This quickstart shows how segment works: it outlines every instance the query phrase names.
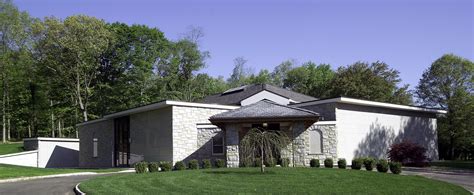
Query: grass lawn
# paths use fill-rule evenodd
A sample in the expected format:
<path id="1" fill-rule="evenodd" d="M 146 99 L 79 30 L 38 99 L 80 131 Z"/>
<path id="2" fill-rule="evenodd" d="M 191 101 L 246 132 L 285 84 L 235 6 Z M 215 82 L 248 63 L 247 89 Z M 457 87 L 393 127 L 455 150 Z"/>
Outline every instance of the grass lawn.
<path id="1" fill-rule="evenodd" d="M 23 143 L 19 142 L 21 143 L 14 143 L 0 144 L 0 155 L 8 154 L 12 153 L 23 152 Z"/>
<path id="2" fill-rule="evenodd" d="M 439 181 L 432 180 L 419 176 L 408 176 L 374 172 L 320 168 L 269 168 L 267 173 L 261 174 L 258 168 L 239 168 L 237 169 L 214 169 L 165 172 L 141 174 L 122 174 L 95 178 L 81 183 L 80 187 L 82 191 L 92 194 L 200 194 L 204 193 L 221 194 L 251 193 L 278 194 L 336 194 L 442 194 L 471 194 L 459 186 Z"/>
<path id="3" fill-rule="evenodd" d="M 41 168 L 27 167 L 10 165 L 0 164 L 0 179 L 15 178 L 21 177 L 38 176 L 69 173 L 84 172 L 114 172 L 122 170 L 124 170 L 120 168 L 100 169 L 70 169 L 48 168 Z"/>
<path id="4" fill-rule="evenodd" d="M 430 162 L 431 166 L 445 167 L 454 168 L 465 169 L 469 169 L 474 170 L 474 161 L 465 161 L 457 160 L 454 160 L 450 161 L 440 161 Z"/>

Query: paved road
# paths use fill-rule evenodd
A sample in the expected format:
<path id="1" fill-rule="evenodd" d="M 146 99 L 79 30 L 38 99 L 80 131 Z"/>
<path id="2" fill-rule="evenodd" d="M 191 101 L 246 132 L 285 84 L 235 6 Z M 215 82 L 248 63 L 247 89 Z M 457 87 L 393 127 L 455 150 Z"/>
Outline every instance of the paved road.
<path id="1" fill-rule="evenodd" d="M 80 176 L 72 176 L 55 178 L 41 179 L 37 179 L 33 180 L 23 181 L 8 183 L 0 183 L 0 194 L 40 194 L 63 195 L 65 194 L 70 195 L 75 194 L 73 190 L 76 184 L 85 180 L 99 176 L 97 175 L 84 175 Z"/>
<path id="2" fill-rule="evenodd" d="M 403 172 L 401 173 L 408 175 L 418 175 L 433 179 L 439 180 L 454 184 L 459 185 L 470 191 L 474 193 L 474 171 L 466 170 L 449 170 L 445 169 L 425 168 L 404 168 Z"/>

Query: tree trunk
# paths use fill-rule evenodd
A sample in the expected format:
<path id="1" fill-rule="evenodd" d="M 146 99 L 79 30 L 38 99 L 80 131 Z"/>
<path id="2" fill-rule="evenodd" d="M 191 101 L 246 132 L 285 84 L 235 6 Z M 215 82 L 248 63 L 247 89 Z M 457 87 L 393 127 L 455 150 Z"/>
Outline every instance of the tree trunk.
<path id="1" fill-rule="evenodd" d="M 265 170 L 264 169 L 264 157 L 263 144 L 260 149 L 261 151 L 261 158 L 260 156 L 261 164 L 261 171 L 263 174 Z"/>
<path id="2" fill-rule="evenodd" d="M 11 127 L 10 123 L 11 125 L 10 121 L 10 117 L 8 117 L 7 122 L 7 127 L 8 125 L 7 132 L 7 140 L 10 141 L 11 139 Z"/>
<path id="3" fill-rule="evenodd" d="M 28 128 L 28 137 L 31 138 L 32 134 L 31 130 L 31 126 L 29 123 Z"/>
<path id="4" fill-rule="evenodd" d="M 58 119 L 58 129 L 59 137 L 62 137 L 62 132 L 61 119 Z"/>
<path id="5" fill-rule="evenodd" d="M 50 100 L 51 114 L 51 130 L 53 139 L 55 137 L 55 133 L 54 120 L 54 113 L 52 108 L 53 106 L 53 102 L 54 101 Z"/>
<path id="6" fill-rule="evenodd" d="M 3 76 L 3 90 L 2 107 L 2 143 L 6 143 L 6 89 L 5 76 Z"/>

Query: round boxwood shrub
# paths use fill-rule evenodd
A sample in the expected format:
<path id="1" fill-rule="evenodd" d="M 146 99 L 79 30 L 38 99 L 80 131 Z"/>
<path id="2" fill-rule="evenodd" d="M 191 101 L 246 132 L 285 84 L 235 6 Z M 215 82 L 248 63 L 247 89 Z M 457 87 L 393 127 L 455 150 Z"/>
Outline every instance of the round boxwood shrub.
<path id="1" fill-rule="evenodd" d="M 363 159 L 359 158 L 355 158 L 352 160 L 351 167 L 352 169 L 356 170 L 360 170 L 362 166 L 363 162 Z"/>
<path id="2" fill-rule="evenodd" d="M 319 159 L 311 159 L 310 162 L 310 167 L 320 167 L 320 164 Z"/>
<path id="3" fill-rule="evenodd" d="M 177 161 L 174 166 L 174 169 L 177 170 L 185 170 L 186 168 L 186 167 L 185 163 L 181 161 Z"/>
<path id="4" fill-rule="evenodd" d="M 402 164 L 399 162 L 390 162 L 389 165 L 390 171 L 394 174 L 400 174 L 402 171 Z"/>
<path id="5" fill-rule="evenodd" d="M 157 162 L 151 162 L 148 164 L 148 168 L 149 172 L 159 172 L 159 163 Z"/>
<path id="6" fill-rule="evenodd" d="M 171 171 L 173 167 L 171 162 L 169 161 L 161 161 L 159 167 L 160 165 L 161 171 Z"/>
<path id="7" fill-rule="evenodd" d="M 282 166 L 280 167 L 289 167 L 290 159 L 288 158 L 282 158 L 281 161 L 280 165 Z"/>
<path id="8" fill-rule="evenodd" d="M 383 159 L 381 159 L 377 161 L 376 168 L 378 172 L 386 173 L 388 171 L 389 167 L 387 160 Z"/>
<path id="9" fill-rule="evenodd" d="M 273 158 L 269 158 L 271 159 L 267 159 L 264 163 L 266 167 L 275 167 L 276 165 L 276 160 Z"/>
<path id="10" fill-rule="evenodd" d="M 189 161 L 188 164 L 189 169 L 197 169 L 199 168 L 199 164 L 198 160 L 194 159 L 193 159 Z"/>
<path id="11" fill-rule="evenodd" d="M 212 165 L 210 159 L 203 159 L 202 162 L 202 167 L 203 169 L 207 169 L 212 168 Z"/>
<path id="12" fill-rule="evenodd" d="M 215 167 L 220 168 L 224 168 L 226 163 L 225 164 L 225 160 L 221 159 L 217 159 L 215 162 Z"/>
<path id="13" fill-rule="evenodd" d="M 148 164 L 147 162 L 137 162 L 139 163 L 135 163 L 134 167 L 137 174 L 138 173 L 145 173 L 147 172 Z"/>
<path id="14" fill-rule="evenodd" d="M 324 166 L 327 168 L 333 168 L 334 163 L 332 158 L 328 158 L 324 160 Z"/>
<path id="15" fill-rule="evenodd" d="M 364 159 L 363 162 L 364 166 L 367 171 L 372 171 L 375 166 L 376 162 L 375 159 L 368 157 Z"/>
<path id="16" fill-rule="evenodd" d="M 338 160 L 337 165 L 338 163 L 338 168 L 342 169 L 346 169 L 347 164 L 345 159 L 343 158 L 342 158 Z"/>

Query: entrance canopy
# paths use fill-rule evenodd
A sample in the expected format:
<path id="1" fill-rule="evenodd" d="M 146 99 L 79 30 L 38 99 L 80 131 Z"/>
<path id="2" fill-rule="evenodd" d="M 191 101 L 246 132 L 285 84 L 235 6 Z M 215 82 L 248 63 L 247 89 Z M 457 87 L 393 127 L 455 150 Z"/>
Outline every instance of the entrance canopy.
<path id="1" fill-rule="evenodd" d="M 215 125 L 220 125 L 224 123 L 230 123 L 253 122 L 270 122 L 274 121 L 283 122 L 287 121 L 289 122 L 294 121 L 317 122 L 320 115 L 317 113 L 309 110 L 283 105 L 278 104 L 274 102 L 267 100 L 261 100 L 261 101 L 236 109 L 222 113 L 211 116 L 209 120 Z"/>

